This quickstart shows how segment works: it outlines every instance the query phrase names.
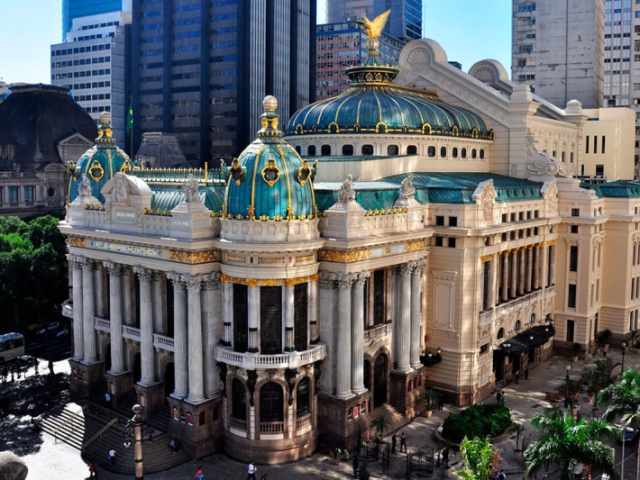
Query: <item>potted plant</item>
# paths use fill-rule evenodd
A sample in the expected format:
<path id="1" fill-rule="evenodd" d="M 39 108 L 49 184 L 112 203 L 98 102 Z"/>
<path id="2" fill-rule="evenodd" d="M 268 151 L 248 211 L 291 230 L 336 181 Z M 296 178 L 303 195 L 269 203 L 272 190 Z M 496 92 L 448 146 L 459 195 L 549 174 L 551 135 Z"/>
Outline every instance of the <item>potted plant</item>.
<path id="1" fill-rule="evenodd" d="M 587 389 L 587 404 L 593 404 L 595 397 L 595 393 L 597 386 L 597 376 L 595 371 L 587 368 L 582 371 L 582 382 L 586 385 Z"/>
<path id="2" fill-rule="evenodd" d="M 607 329 L 604 330 L 598 333 L 597 338 L 598 343 L 603 349 L 603 351 L 605 355 L 608 350 L 609 346 L 609 342 L 612 336 L 612 334 L 611 330 Z"/>
<path id="3" fill-rule="evenodd" d="M 568 379 L 566 387 L 566 401 L 567 405 L 570 409 L 574 418 L 577 414 L 578 408 L 576 404 L 581 383 L 581 381 Z"/>
<path id="4" fill-rule="evenodd" d="M 518 423 L 513 423 L 513 429 L 516 433 L 517 437 L 516 440 L 516 444 L 514 452 L 514 456 L 516 461 L 520 461 L 522 457 L 523 449 L 524 448 L 520 448 L 520 437 L 524 432 L 525 428 L 522 424 Z"/>
<path id="5" fill-rule="evenodd" d="M 425 414 L 427 418 L 432 418 L 433 410 L 437 407 L 440 397 L 438 392 L 432 389 L 426 389 L 421 393 L 421 398 L 425 404 Z"/>
<path id="6" fill-rule="evenodd" d="M 573 363 L 577 363 L 579 355 L 582 350 L 582 348 L 581 344 L 577 343 L 573 343 L 571 349 L 572 349 L 572 353 Z"/>

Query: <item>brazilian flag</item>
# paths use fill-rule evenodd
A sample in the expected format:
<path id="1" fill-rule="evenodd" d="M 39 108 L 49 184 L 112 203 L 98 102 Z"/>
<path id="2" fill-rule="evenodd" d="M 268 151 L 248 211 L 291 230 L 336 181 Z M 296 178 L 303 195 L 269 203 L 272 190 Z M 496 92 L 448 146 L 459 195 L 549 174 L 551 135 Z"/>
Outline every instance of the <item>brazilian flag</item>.
<path id="1" fill-rule="evenodd" d="M 132 102 L 130 102 L 129 108 L 128 110 L 126 126 L 126 131 L 127 135 L 129 134 L 133 127 L 133 111 Z"/>

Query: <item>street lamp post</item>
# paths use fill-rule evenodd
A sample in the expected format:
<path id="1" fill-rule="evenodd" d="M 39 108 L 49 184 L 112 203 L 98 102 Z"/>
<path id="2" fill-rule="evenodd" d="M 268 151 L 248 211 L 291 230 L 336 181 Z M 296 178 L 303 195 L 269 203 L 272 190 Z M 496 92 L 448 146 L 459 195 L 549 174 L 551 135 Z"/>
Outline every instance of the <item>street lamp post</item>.
<path id="1" fill-rule="evenodd" d="M 626 343 L 622 343 L 622 360 L 621 365 L 622 369 L 621 374 L 621 378 L 624 371 L 624 365 L 626 349 L 627 346 Z"/>
<path id="2" fill-rule="evenodd" d="M 569 382 L 570 378 L 569 373 L 571 369 L 571 365 L 567 365 L 566 368 L 566 383 L 565 402 L 565 407 L 566 409 L 569 405 Z"/>
<path id="3" fill-rule="evenodd" d="M 143 408 L 137 404 L 132 407 L 134 415 L 131 421 L 133 424 L 134 450 L 135 458 L 135 480 L 143 480 L 143 470 L 142 447 L 142 419 L 140 414 Z"/>

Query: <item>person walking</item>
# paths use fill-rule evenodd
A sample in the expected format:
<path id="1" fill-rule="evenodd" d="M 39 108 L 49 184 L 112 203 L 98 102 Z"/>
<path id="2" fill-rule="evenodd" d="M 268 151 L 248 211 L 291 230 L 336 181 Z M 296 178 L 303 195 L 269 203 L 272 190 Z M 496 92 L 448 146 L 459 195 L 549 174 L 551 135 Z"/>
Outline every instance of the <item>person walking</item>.
<path id="1" fill-rule="evenodd" d="M 525 380 L 529 381 L 529 372 L 528 365 L 525 369 L 525 373 L 524 371 L 525 376 Z"/>
<path id="2" fill-rule="evenodd" d="M 406 454 L 407 452 L 406 437 L 404 432 L 401 432 L 400 442 L 400 452 L 401 454 L 402 450 L 404 446 L 404 450 Z"/>
<path id="3" fill-rule="evenodd" d="M 95 460 L 92 459 L 90 462 L 89 468 L 90 476 L 89 478 L 97 478 L 97 465 L 95 461 Z"/>
<path id="4" fill-rule="evenodd" d="M 520 374 L 519 370 L 515 372 L 515 384 L 518 384 L 519 378 L 519 374 Z"/>
<path id="5" fill-rule="evenodd" d="M 499 389 L 496 394 L 496 403 L 499 405 L 501 405 L 502 397 L 502 393 Z"/>
<path id="6" fill-rule="evenodd" d="M 340 465 L 340 459 L 341 453 L 342 455 L 341 449 L 337 448 L 334 450 L 335 461 L 336 465 Z"/>
<path id="7" fill-rule="evenodd" d="M 392 434 L 392 454 L 396 453 L 397 435 L 397 433 L 396 432 L 393 436 Z"/>
<path id="8" fill-rule="evenodd" d="M 201 466 L 199 466 L 195 474 L 195 476 L 194 478 L 198 480 L 202 480 L 204 477 L 203 471 Z"/>
<path id="9" fill-rule="evenodd" d="M 443 450 L 443 466 L 446 468 L 450 467 L 449 466 L 449 446 L 447 445 L 446 444 Z"/>
<path id="10" fill-rule="evenodd" d="M 248 475 L 247 480 L 252 479 L 252 480 L 256 480 L 255 473 L 257 470 L 257 468 L 255 467 L 253 462 L 251 461 L 248 466 Z"/>
<path id="11" fill-rule="evenodd" d="M 108 458 L 112 467 L 115 465 L 116 452 L 113 448 L 109 450 L 108 454 Z"/>
<path id="12" fill-rule="evenodd" d="M 359 467 L 359 461 L 357 455 L 354 455 L 353 458 L 353 474 L 354 478 L 357 478 Z"/>
<path id="13" fill-rule="evenodd" d="M 506 475 L 503 469 L 501 469 L 497 477 L 498 479 L 499 480 L 506 480 Z"/>

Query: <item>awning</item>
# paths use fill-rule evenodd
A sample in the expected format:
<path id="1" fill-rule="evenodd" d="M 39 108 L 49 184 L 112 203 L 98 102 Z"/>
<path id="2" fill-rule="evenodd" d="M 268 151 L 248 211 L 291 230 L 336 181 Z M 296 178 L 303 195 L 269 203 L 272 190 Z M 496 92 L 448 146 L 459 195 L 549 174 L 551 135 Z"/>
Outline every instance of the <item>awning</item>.
<path id="1" fill-rule="evenodd" d="M 423 365 L 427 367 L 431 367 L 441 362 L 442 358 L 440 354 L 430 354 L 432 355 L 426 354 L 428 355 L 422 355 L 420 356 L 420 360 Z"/>
<path id="2" fill-rule="evenodd" d="M 551 337 L 555 334 L 555 329 L 551 325 L 547 326 L 536 326 L 523 332 L 519 333 L 510 339 L 503 342 L 501 350 L 507 354 L 504 344 L 508 344 L 512 346 L 509 349 L 508 353 L 513 353 L 520 354 L 525 352 L 530 348 L 534 348 L 539 347 L 547 343 Z"/>

